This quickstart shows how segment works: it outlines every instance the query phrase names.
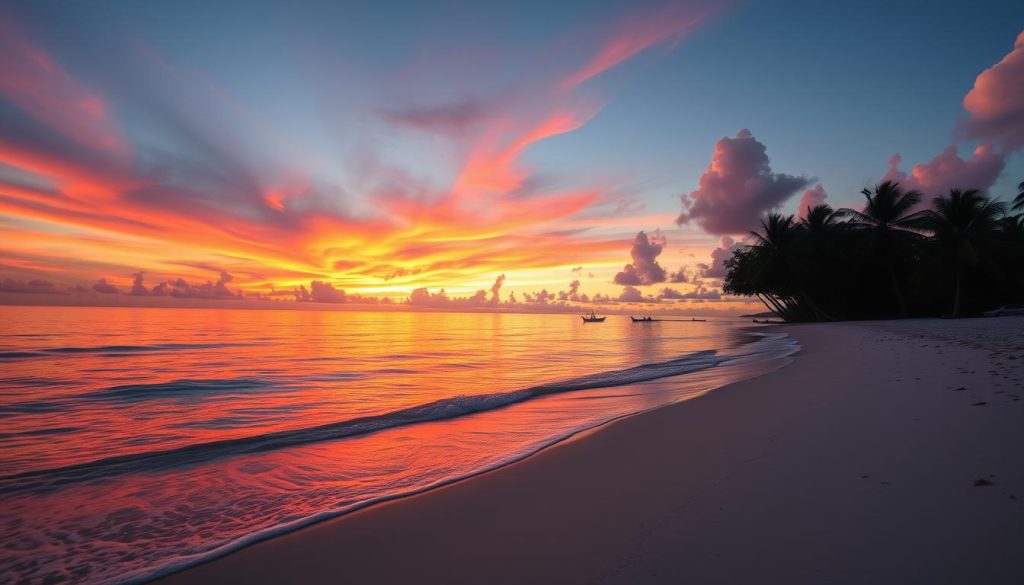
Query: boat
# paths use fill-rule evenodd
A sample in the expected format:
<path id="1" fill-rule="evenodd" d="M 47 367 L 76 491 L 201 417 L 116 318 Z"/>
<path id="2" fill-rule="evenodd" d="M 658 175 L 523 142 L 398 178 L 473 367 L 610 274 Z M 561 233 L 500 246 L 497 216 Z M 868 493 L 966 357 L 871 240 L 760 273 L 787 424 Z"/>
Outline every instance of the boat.
<path id="1" fill-rule="evenodd" d="M 639 318 L 631 316 L 631 320 L 634 322 L 658 322 L 662 321 L 683 322 L 706 322 L 706 319 L 699 319 L 695 318 L 687 319 L 654 319 L 649 316 Z"/>
<path id="2" fill-rule="evenodd" d="M 1024 315 L 1024 305 L 1008 305 L 992 310 L 983 312 L 983 316 L 987 317 L 1010 316 L 1015 316 Z"/>
<path id="3" fill-rule="evenodd" d="M 593 322 L 604 322 L 607 317 L 597 317 L 593 310 L 590 315 L 585 315 L 581 316 L 584 323 Z"/>
<path id="4" fill-rule="evenodd" d="M 782 321 L 766 319 L 758 319 L 754 318 L 756 319 L 752 319 L 753 323 L 762 324 L 783 324 L 784 322 Z"/>

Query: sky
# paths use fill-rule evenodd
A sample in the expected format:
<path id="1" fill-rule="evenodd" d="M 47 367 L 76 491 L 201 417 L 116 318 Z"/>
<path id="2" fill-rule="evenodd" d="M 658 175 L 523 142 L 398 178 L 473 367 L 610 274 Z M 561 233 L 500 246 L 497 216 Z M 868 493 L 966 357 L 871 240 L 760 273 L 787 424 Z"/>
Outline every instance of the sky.
<path id="1" fill-rule="evenodd" d="M 953 187 L 978 188 L 1003 199 L 1015 195 L 1024 166 L 1024 4 L 1007 2 L 615 2 L 154 2 L 77 1 L 0 2 L 0 303 L 12 296 L 127 304 L 143 297 L 181 301 L 242 298 L 353 304 L 376 302 L 462 308 L 581 306 L 648 303 L 654 308 L 747 310 L 755 305 L 721 295 L 722 262 L 769 209 L 797 214 L 810 203 L 858 207 L 861 189 L 891 178 L 933 197 Z"/>

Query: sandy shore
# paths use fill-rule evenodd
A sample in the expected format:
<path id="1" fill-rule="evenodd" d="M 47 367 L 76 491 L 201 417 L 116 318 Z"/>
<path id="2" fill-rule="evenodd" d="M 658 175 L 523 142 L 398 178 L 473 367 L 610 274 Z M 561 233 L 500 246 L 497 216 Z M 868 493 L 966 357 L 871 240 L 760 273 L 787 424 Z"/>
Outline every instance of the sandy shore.
<path id="1" fill-rule="evenodd" d="M 162 583 L 292 582 L 423 583 L 1024 583 L 1024 317 L 982 320 L 898 322 L 786 326 L 805 348 L 791 366 L 757 379 L 732 385 L 690 401 L 618 421 L 510 466 L 424 494 L 383 504 L 255 545 L 228 556 L 165 578 Z"/>

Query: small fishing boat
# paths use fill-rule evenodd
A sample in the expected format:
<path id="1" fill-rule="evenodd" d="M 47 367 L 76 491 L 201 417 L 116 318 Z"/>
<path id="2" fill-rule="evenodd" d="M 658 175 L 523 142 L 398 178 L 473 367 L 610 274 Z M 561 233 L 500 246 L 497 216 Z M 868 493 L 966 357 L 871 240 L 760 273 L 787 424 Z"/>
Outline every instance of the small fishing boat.
<path id="1" fill-rule="evenodd" d="M 652 317 L 648 316 L 643 317 L 639 318 L 630 316 L 632 322 L 651 322 L 655 321 Z"/>
<path id="2" fill-rule="evenodd" d="M 1015 316 L 1024 315 L 1024 305 L 1007 305 L 1002 307 L 981 313 L 986 317 L 1009 316 Z"/>
<path id="3" fill-rule="evenodd" d="M 704 319 L 701 319 L 691 318 L 690 322 L 705 322 L 708 320 Z"/>
<path id="4" fill-rule="evenodd" d="M 593 310 L 590 315 L 585 315 L 581 316 L 584 323 L 593 322 L 604 322 L 607 317 L 597 317 Z"/>

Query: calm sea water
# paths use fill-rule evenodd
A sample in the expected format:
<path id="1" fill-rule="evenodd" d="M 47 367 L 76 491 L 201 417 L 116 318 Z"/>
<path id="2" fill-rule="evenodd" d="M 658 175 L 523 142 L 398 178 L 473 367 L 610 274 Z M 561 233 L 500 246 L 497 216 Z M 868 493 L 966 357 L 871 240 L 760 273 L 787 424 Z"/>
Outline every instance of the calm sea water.
<path id="1" fill-rule="evenodd" d="M 0 580 L 63 578 L 79 582 L 110 583 L 144 580 L 229 551 L 256 540 L 372 503 L 440 485 L 514 461 L 579 431 L 620 417 L 677 401 L 786 365 L 798 346 L 783 335 L 751 332 L 745 319 L 633 324 L 627 317 L 612 316 L 603 324 L 585 324 L 575 315 L 480 314 L 27 307 L 0 307 Z"/>

